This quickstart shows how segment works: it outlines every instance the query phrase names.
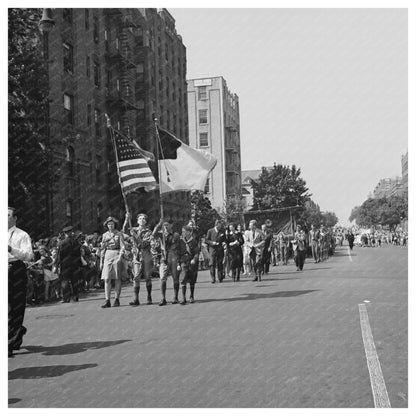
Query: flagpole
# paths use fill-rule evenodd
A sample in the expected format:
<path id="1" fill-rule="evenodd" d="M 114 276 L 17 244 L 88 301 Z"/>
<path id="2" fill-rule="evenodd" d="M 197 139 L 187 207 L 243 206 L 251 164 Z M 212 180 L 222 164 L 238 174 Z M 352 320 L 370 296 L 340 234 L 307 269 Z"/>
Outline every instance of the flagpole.
<path id="1" fill-rule="evenodd" d="M 123 198 L 125 206 L 126 213 L 128 214 L 128 221 L 130 229 L 132 228 L 131 218 L 126 196 L 121 183 L 119 165 L 117 151 L 114 134 L 113 131 L 113 127 L 111 126 L 111 122 L 109 117 L 106 113 L 105 115 L 107 122 L 107 127 L 110 134 L 110 139 L 111 139 L 115 155 L 117 170 L 121 191 Z"/>
<path id="2" fill-rule="evenodd" d="M 163 199 L 161 189 L 161 174 L 159 164 L 159 144 L 161 148 L 161 144 L 160 137 L 159 135 L 157 122 L 159 122 L 155 114 L 153 117 L 155 129 L 156 139 L 156 158 L 158 174 L 159 184 L 160 206 L 160 216 L 162 221 L 164 218 L 164 214 Z M 165 237 L 166 239 L 165 234 L 163 227 L 163 222 L 161 226 L 162 228 L 162 238 L 163 246 L 161 252 L 162 252 L 162 256 L 166 262 L 167 260 L 166 244 Z"/>

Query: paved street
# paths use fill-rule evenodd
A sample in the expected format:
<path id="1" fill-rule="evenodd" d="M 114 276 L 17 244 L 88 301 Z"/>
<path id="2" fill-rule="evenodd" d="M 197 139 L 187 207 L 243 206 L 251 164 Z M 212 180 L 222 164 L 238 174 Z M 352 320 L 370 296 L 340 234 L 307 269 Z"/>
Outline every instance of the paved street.
<path id="1" fill-rule="evenodd" d="M 355 248 L 352 253 L 345 247 L 337 247 L 337 254 L 324 263 L 315 264 L 308 258 L 303 272 L 296 272 L 294 265 L 271 267 L 271 273 L 261 282 L 253 282 L 244 275 L 243 282 L 233 283 L 228 279 L 222 284 L 211 285 L 208 272 L 199 272 L 195 304 L 158 306 L 159 297 L 158 282 L 154 282 L 154 305 L 146 306 L 144 284 L 139 297 L 143 304 L 135 308 L 128 306 L 132 290 L 130 284 L 122 289 L 121 307 L 102 310 L 103 292 L 99 291 L 86 295 L 78 303 L 46 305 L 28 308 L 25 323 L 28 329 L 22 348 L 9 362 L 9 407 L 279 407 L 284 408 L 355 407 L 372 408 L 374 404 L 360 324 L 359 304 L 365 304 L 391 407 L 408 407 L 407 346 L 407 267 L 408 251 L 403 247 Z M 168 280 L 168 301 L 172 298 L 171 280 Z"/>

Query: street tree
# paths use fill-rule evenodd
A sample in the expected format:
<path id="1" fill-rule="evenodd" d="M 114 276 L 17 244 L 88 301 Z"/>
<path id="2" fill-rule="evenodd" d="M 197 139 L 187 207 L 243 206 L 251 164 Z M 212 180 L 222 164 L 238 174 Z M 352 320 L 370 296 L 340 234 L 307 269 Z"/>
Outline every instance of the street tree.
<path id="1" fill-rule="evenodd" d="M 243 213 L 245 206 L 243 198 L 238 196 L 228 196 L 224 204 L 223 212 L 220 213 L 221 216 L 226 223 L 234 223 L 236 224 L 244 222 Z"/>
<path id="2" fill-rule="evenodd" d="M 294 206 L 299 206 L 304 207 L 306 202 L 310 197 L 306 183 L 301 177 L 301 170 L 294 165 L 290 167 L 281 164 L 275 165 L 270 169 L 262 168 L 262 172 L 257 180 L 252 180 L 253 192 L 254 193 L 252 210 L 261 210 Z"/>
<path id="3" fill-rule="evenodd" d="M 388 198 L 369 198 L 360 206 L 355 207 L 352 211 L 349 219 L 351 221 L 355 220 L 357 225 L 363 227 L 377 226 L 378 225 L 388 226 L 390 230 L 394 230 L 401 222 L 403 220 L 408 218 L 408 203 L 407 198 L 399 196 L 393 196 Z"/>
<path id="4" fill-rule="evenodd" d="M 338 218 L 334 212 L 327 212 L 329 211 L 321 213 L 321 222 L 325 227 L 330 228 L 334 227 L 338 222 Z"/>
<path id="5" fill-rule="evenodd" d="M 47 204 L 48 182 L 46 128 L 45 119 L 48 87 L 46 70 L 43 59 L 38 24 L 41 17 L 41 9 L 10 8 L 8 12 L 8 157 L 8 192 L 9 204 L 18 209 L 19 222 L 31 235 L 42 236 L 47 232 Z"/>
<path id="6" fill-rule="evenodd" d="M 206 234 L 209 228 L 212 228 L 216 220 L 221 218 L 218 212 L 213 208 L 212 208 L 210 200 L 205 196 L 203 192 L 199 191 L 194 191 L 191 195 L 191 215 L 194 220 L 200 234 Z"/>

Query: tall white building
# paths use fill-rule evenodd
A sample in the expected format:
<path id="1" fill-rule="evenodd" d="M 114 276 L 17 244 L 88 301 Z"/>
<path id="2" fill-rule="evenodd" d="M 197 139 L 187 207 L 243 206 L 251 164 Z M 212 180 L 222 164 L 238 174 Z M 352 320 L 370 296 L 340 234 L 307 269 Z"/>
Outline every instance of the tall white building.
<path id="1" fill-rule="evenodd" d="M 239 100 L 237 95 L 230 92 L 223 77 L 212 77 L 214 78 L 192 79 L 187 81 L 188 102 L 189 146 L 206 150 L 217 158 L 217 165 L 211 173 L 207 182 L 205 191 L 213 206 L 218 212 L 224 209 L 226 198 L 234 196 L 241 197 L 241 163 L 240 140 Z"/>

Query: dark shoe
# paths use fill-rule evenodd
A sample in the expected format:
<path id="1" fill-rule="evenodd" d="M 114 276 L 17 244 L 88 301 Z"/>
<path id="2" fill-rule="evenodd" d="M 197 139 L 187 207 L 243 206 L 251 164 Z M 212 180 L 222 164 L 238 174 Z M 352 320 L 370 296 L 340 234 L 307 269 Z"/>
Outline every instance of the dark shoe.
<path id="1" fill-rule="evenodd" d="M 138 300 L 133 301 L 129 302 L 129 305 L 132 306 L 136 306 L 140 305 L 140 304 Z"/>
<path id="2" fill-rule="evenodd" d="M 256 278 L 252 279 L 253 283 L 254 282 L 258 280 L 257 276 Z"/>
<path id="3" fill-rule="evenodd" d="M 187 302 L 186 299 L 184 299 L 179 303 L 182 305 L 186 305 Z"/>
<path id="4" fill-rule="evenodd" d="M 217 283 L 216 282 L 215 280 L 210 282 L 213 284 Z"/>
<path id="5" fill-rule="evenodd" d="M 76 296 L 73 300 L 74 302 L 78 302 L 79 300 L 78 296 L 77 298 Z"/>
<path id="6" fill-rule="evenodd" d="M 118 298 L 114 300 L 113 307 L 118 307 L 120 306 L 120 302 Z"/>
<path id="7" fill-rule="evenodd" d="M 193 297 L 190 298 L 190 302 L 191 304 L 195 303 L 195 301 Z"/>
<path id="8" fill-rule="evenodd" d="M 172 304 L 178 304 L 179 303 L 178 299 L 174 299 L 172 302 Z"/>
<path id="9" fill-rule="evenodd" d="M 67 299 L 64 299 L 60 302 L 63 303 L 68 303 L 71 301 Z"/>
<path id="10" fill-rule="evenodd" d="M 159 306 L 163 306 L 167 305 L 167 303 L 165 299 L 164 299 L 159 302 Z"/>
<path id="11" fill-rule="evenodd" d="M 147 299 L 147 305 L 151 305 L 152 303 L 152 299 L 153 298 L 149 297 Z"/>
<path id="12" fill-rule="evenodd" d="M 109 300 L 108 300 L 100 307 L 103 308 L 110 308 L 111 306 L 111 304 Z"/>

